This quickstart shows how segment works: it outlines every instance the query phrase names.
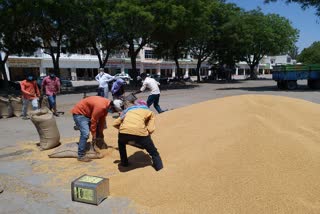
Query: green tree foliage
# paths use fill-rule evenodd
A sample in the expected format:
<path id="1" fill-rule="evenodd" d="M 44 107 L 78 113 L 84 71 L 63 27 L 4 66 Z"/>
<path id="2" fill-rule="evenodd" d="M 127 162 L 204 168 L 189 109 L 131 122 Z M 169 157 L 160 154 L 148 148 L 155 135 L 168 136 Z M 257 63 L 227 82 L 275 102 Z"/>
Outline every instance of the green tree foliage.
<path id="1" fill-rule="evenodd" d="M 306 48 L 299 54 L 297 59 L 299 63 L 300 62 L 301 62 L 305 64 L 320 64 L 320 42 L 314 42 L 310 47 Z"/>
<path id="2" fill-rule="evenodd" d="M 154 9 L 155 14 L 156 18 L 156 29 L 152 37 L 156 55 L 160 58 L 170 59 L 175 61 L 176 66 L 177 70 L 178 78 L 182 78 L 182 74 L 179 63 L 179 59 L 183 58 L 188 52 L 188 45 L 187 40 L 192 37 L 192 32 L 195 32 L 194 26 L 195 28 L 197 21 L 195 14 L 199 15 L 201 12 L 198 7 L 202 5 L 197 1 L 190 0 L 184 1 L 179 1 L 169 0 L 167 1 L 158 1 Z"/>
<path id="3" fill-rule="evenodd" d="M 32 7 L 31 1 L 23 0 L 1 0 L 0 3 L 0 52 L 4 53 L 0 55 L 0 69 L 7 86 L 7 82 L 8 78 L 5 71 L 5 64 L 10 54 L 23 55 L 30 55 L 35 51 L 38 44 L 37 41 L 32 33 L 32 25 L 30 25 L 31 21 L 29 17 L 30 13 L 28 9 Z"/>
<path id="4" fill-rule="evenodd" d="M 33 0 L 33 6 L 29 9 L 32 13 L 33 21 L 36 27 L 36 31 L 34 33 L 35 36 L 41 39 L 41 43 L 40 48 L 42 48 L 46 54 L 50 55 L 52 59 L 54 69 L 57 73 L 57 75 L 60 75 L 59 66 L 59 62 L 60 56 L 63 51 L 65 54 L 68 46 L 68 35 L 70 31 L 73 27 L 72 22 L 72 17 L 75 1 L 75 0 Z"/>
<path id="5" fill-rule="evenodd" d="M 122 1 L 115 1 L 117 2 L 111 14 L 111 17 L 113 21 L 113 25 L 115 26 L 118 33 L 123 37 L 126 42 L 126 46 L 131 60 L 132 70 L 128 72 L 135 82 L 138 75 L 136 58 L 140 51 L 144 46 L 150 42 L 150 37 L 154 29 L 154 16 L 151 11 L 153 1 L 139 0 L 124 0 Z"/>
<path id="6" fill-rule="evenodd" d="M 216 26 L 216 32 L 215 45 L 214 50 L 211 55 L 209 61 L 211 64 L 215 64 L 226 65 L 229 67 L 234 67 L 235 63 L 240 60 L 241 56 L 238 50 L 241 47 L 239 41 L 241 39 L 241 35 L 236 31 L 239 17 L 243 12 L 241 9 L 234 4 L 223 4 L 219 6 L 220 16 L 218 16 L 219 24 L 220 22 L 218 29 Z M 217 24 L 217 21 L 213 22 Z"/>
<path id="7" fill-rule="evenodd" d="M 190 53 L 197 61 L 196 74 L 197 72 L 197 81 L 200 82 L 200 69 L 201 65 L 207 58 L 211 56 L 212 53 L 215 49 L 215 43 L 217 39 L 219 26 L 221 23 L 219 18 L 221 15 L 221 11 L 218 7 L 222 5 L 219 1 L 210 1 L 212 2 L 204 1 L 198 1 L 198 7 L 194 7 L 193 9 L 197 9 L 193 12 L 194 16 L 195 14 L 194 21 L 195 26 L 192 27 L 193 31 L 191 37 L 187 41 L 188 48 Z"/>
<path id="8" fill-rule="evenodd" d="M 116 51 L 122 48 L 125 41 L 120 33 L 116 31 L 116 27 L 112 21 L 112 17 L 110 15 L 115 5 L 115 1 L 95 0 L 82 0 L 75 3 L 74 8 L 74 12 L 72 18 L 73 26 L 72 30 L 69 35 L 69 39 L 70 43 L 69 51 L 75 52 L 81 49 L 85 49 L 91 47 L 93 48 L 98 58 L 100 67 L 103 68 L 105 67 L 108 61 L 110 55 Z M 83 20 L 80 23 L 79 20 Z"/>
<path id="9" fill-rule="evenodd" d="M 280 53 L 287 52 L 291 50 L 297 40 L 298 36 L 298 30 L 294 29 L 291 24 L 287 19 L 276 14 L 269 14 L 265 15 L 259 10 L 255 10 L 243 13 L 234 21 L 233 25 L 234 29 L 237 34 L 237 42 L 236 46 L 241 57 L 240 59 L 248 64 L 250 68 L 250 78 L 256 78 L 255 68 L 259 63 L 260 60 L 266 55 L 276 55 Z"/>

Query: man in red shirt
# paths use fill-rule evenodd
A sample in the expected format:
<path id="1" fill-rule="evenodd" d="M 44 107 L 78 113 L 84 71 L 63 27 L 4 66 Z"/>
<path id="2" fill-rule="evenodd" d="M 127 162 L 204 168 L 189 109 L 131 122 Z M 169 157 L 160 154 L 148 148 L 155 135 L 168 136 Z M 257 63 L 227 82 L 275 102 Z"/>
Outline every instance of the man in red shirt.
<path id="1" fill-rule="evenodd" d="M 48 98 L 50 110 L 52 111 L 55 116 L 58 116 L 56 106 L 56 94 L 60 93 L 60 79 L 57 77 L 56 76 L 52 70 L 49 74 L 49 76 L 45 77 L 42 82 L 41 90 Z"/>
<path id="2" fill-rule="evenodd" d="M 92 160 L 85 156 L 86 151 L 86 147 L 87 141 L 91 132 L 93 142 L 95 141 L 97 136 L 103 136 L 103 131 L 106 120 L 107 115 L 109 110 L 112 111 L 122 111 L 122 101 L 118 100 L 111 101 L 103 97 L 97 96 L 91 96 L 83 99 L 75 105 L 71 111 L 74 120 L 76 125 L 80 131 L 80 137 L 78 151 L 78 160 L 84 162 L 88 162 Z"/>
<path id="3" fill-rule="evenodd" d="M 32 74 L 28 74 L 26 80 L 21 81 L 20 84 L 21 88 L 23 105 L 22 108 L 22 118 L 24 119 L 28 119 L 27 116 L 27 110 L 29 102 L 31 102 L 33 110 L 37 110 L 39 108 L 38 101 L 38 100 L 40 96 L 40 92 L 36 82 L 34 79 L 34 77 Z"/>

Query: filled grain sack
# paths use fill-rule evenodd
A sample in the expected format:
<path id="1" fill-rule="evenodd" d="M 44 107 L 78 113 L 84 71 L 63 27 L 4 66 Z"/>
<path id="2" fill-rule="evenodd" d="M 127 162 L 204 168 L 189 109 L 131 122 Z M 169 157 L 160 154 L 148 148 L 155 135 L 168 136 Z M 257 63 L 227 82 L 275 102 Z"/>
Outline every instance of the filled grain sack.
<path id="1" fill-rule="evenodd" d="M 48 155 L 51 158 L 77 158 L 78 156 L 78 144 L 76 143 L 66 143 L 68 144 L 64 144 L 53 151 L 53 153 Z M 88 143 L 87 145 L 86 152 L 86 156 L 91 159 L 99 159 L 103 157 L 99 152 L 95 151 L 94 146 L 93 148 L 92 144 Z"/>
<path id="2" fill-rule="evenodd" d="M 22 99 L 20 97 L 10 96 L 9 95 L 9 100 L 11 104 L 13 112 L 13 114 L 14 116 L 19 117 L 22 115 Z"/>
<path id="3" fill-rule="evenodd" d="M 57 127 L 56 121 L 54 117 L 52 112 L 49 109 L 45 108 L 40 108 L 42 109 L 30 112 L 30 118 L 37 130 L 40 138 L 40 142 L 39 145 L 42 150 L 46 150 L 51 149 L 59 145 L 60 145 L 60 136 L 59 131 Z"/>
<path id="4" fill-rule="evenodd" d="M 10 103 L 8 98 L 2 97 L 0 97 L 0 117 L 5 118 L 12 117 L 13 113 L 12 112 L 12 107 Z"/>

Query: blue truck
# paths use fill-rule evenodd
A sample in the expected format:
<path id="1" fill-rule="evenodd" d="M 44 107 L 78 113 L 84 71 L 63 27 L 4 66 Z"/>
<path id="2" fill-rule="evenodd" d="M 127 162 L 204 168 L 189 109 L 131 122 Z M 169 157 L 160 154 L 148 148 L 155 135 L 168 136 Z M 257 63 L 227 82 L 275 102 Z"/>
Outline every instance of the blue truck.
<path id="1" fill-rule="evenodd" d="M 312 89 L 320 89 L 320 64 L 300 65 L 301 64 L 297 65 L 281 65 L 275 66 L 273 67 L 272 78 L 274 80 L 277 82 L 277 86 L 279 89 L 283 89 L 294 90 L 298 88 L 297 80 L 307 80 L 308 84 L 308 87 Z"/>

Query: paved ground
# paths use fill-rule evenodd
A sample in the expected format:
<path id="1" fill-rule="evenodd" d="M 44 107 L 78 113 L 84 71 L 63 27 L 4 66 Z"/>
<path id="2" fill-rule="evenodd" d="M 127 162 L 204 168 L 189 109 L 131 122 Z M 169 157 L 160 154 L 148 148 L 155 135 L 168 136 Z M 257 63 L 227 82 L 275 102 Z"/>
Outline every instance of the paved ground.
<path id="1" fill-rule="evenodd" d="M 47 179 L 46 175 L 40 176 L 36 176 L 32 175 L 31 167 L 21 162 L 11 161 L 11 157 L 22 155 L 24 151 L 18 151 L 8 154 L 8 146 L 13 148 L 23 141 L 35 141 L 39 138 L 35 128 L 31 122 L 22 120 L 19 118 L 11 118 L 7 119 L 0 119 L 0 190 L 2 184 L 4 191 L 0 196 L 0 213 L 77 213 L 84 213 L 88 212 L 99 213 L 113 213 L 116 209 L 118 214 L 121 210 L 120 207 L 129 207 L 129 199 L 109 199 L 101 204 L 97 207 L 84 204 L 71 202 L 70 193 L 59 193 L 59 191 L 50 189 L 40 191 L 39 184 Z M 199 84 L 198 87 L 190 89 L 168 90 L 162 91 L 160 102 L 162 109 L 169 109 L 177 108 L 204 101 L 229 96 L 245 94 L 267 94 L 297 98 L 317 103 L 320 103 L 320 91 L 313 91 L 307 88 L 305 81 L 299 82 L 300 86 L 298 90 L 294 91 L 281 91 L 276 88 L 276 83 L 269 79 L 252 81 L 237 80 L 230 83 L 220 82 Z M 70 94 L 58 96 L 57 100 L 59 109 L 66 112 L 66 114 L 56 119 L 62 138 L 76 137 L 79 134 L 73 130 L 73 122 L 70 114 L 68 113 L 74 104 L 82 98 L 83 94 Z M 40 192 L 51 197 L 34 196 L 30 193 L 30 198 L 15 194 L 14 188 L 24 188 L 31 193 L 34 192 Z M 147 98 L 147 93 L 137 95 L 141 98 Z M 132 209 L 128 213 L 135 213 Z M 94 95 L 92 93 L 87 95 Z"/>

